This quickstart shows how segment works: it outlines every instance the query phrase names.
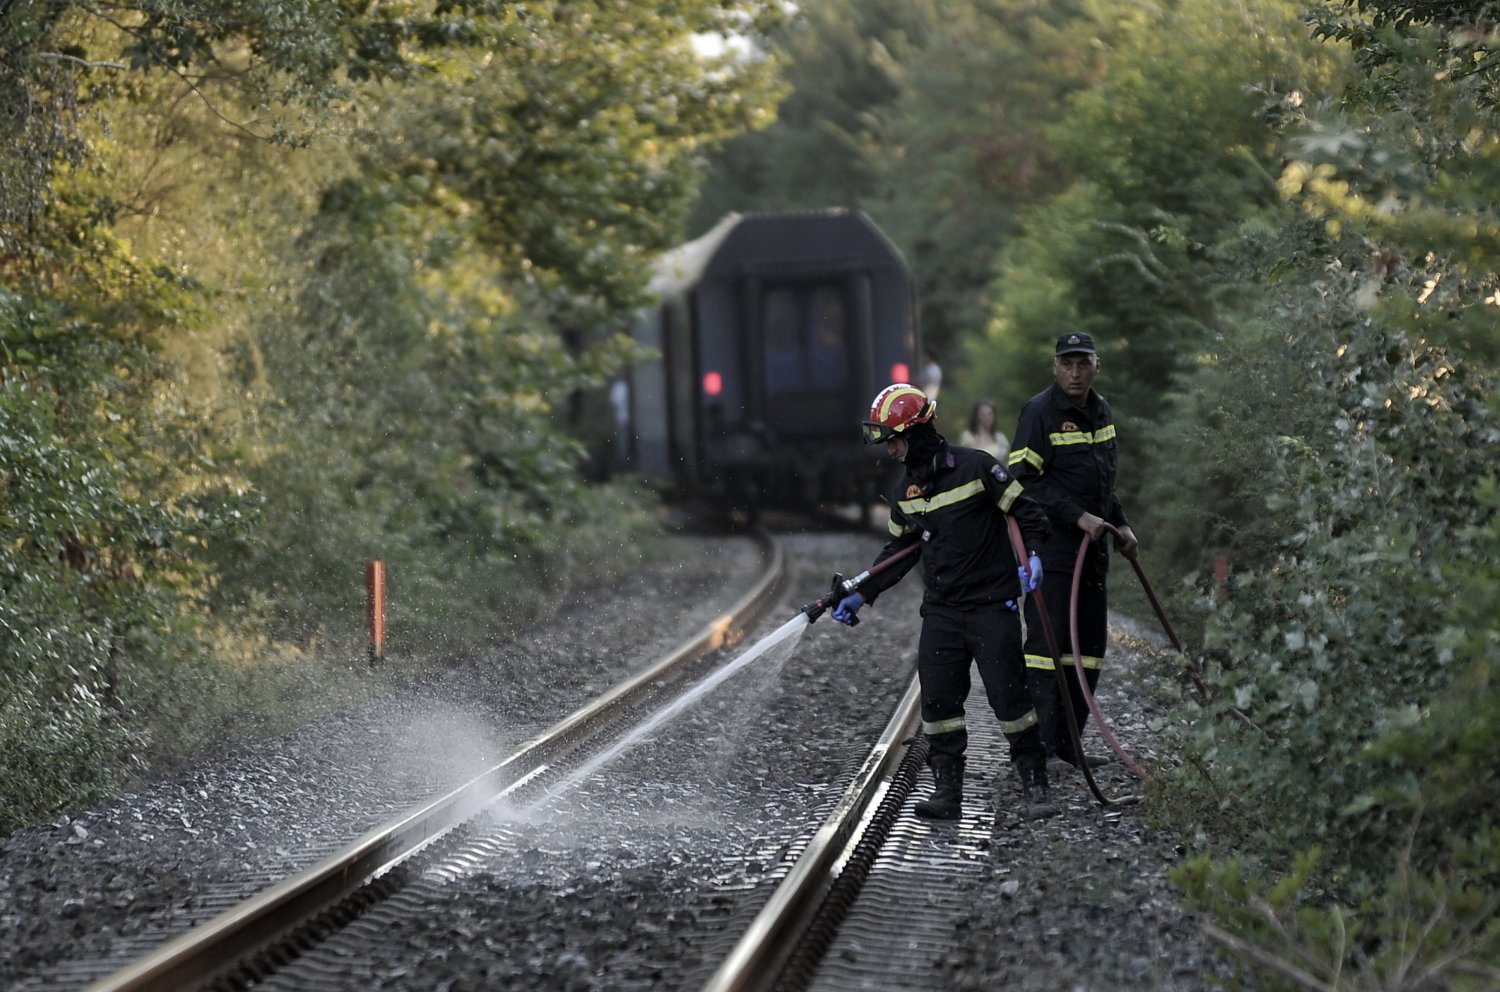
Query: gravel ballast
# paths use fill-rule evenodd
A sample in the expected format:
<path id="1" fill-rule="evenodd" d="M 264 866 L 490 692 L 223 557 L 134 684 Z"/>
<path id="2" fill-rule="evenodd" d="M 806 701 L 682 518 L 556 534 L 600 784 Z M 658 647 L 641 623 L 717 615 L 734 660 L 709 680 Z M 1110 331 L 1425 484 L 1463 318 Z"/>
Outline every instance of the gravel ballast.
<path id="1" fill-rule="evenodd" d="M 244 743 L 221 757 L 92 810 L 76 811 L 6 839 L 0 858 L 0 986 L 22 990 L 81 987 L 128 953 L 140 954 L 185 926 L 324 856 L 419 801 L 451 788 L 625 677 L 739 598 L 742 578 L 758 573 L 759 552 L 747 536 L 668 536 L 668 558 L 603 594 L 583 589 L 546 624 L 409 692 L 365 704 L 274 739 Z M 748 885 L 786 852 L 755 849 L 782 824 L 803 822 L 836 799 L 836 776 L 859 762 L 911 677 L 921 585 L 915 572 L 849 630 L 826 619 L 808 628 L 793 656 L 750 697 L 744 690 L 632 758 L 633 807 L 657 811 L 650 822 L 622 814 L 590 784 L 563 806 L 579 818 L 598 807 L 573 862 L 561 857 L 556 823 L 516 824 L 512 841 L 536 870 L 519 880 L 496 868 L 467 895 L 446 889 L 431 898 L 456 903 L 452 917 L 421 915 L 419 964 L 350 962 L 348 988 L 695 988 L 712 968 L 702 948 L 673 936 L 675 910 L 649 894 L 716 871 L 723 885 Z M 1174 839 L 1151 830 L 1141 807 L 1101 808 L 1076 778 L 1055 781 L 1061 815 L 1039 822 L 1023 821 L 1004 757 L 971 755 L 967 788 L 973 800 L 995 806 L 990 856 L 956 880 L 971 907 L 947 950 L 912 989 L 1214 989 L 1228 975 L 1165 875 L 1181 853 Z M 1140 681 L 1149 667 L 1141 629 L 1122 622 L 1098 700 L 1125 747 L 1146 767 L 1161 761 Z M 851 573 L 867 565 L 880 542 L 863 533 L 787 534 L 793 578 L 772 629 L 825 589 L 832 571 Z M 1117 763 L 1098 776 L 1108 792 L 1134 787 Z M 708 855 L 744 845 L 729 867 Z M 682 782 L 697 786 L 692 801 L 678 798 Z"/>

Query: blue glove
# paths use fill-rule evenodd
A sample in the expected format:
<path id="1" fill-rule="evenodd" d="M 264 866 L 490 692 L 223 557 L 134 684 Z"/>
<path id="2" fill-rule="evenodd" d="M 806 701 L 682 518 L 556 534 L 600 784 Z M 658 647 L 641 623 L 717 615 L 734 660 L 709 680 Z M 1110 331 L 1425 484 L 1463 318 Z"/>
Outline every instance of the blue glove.
<path id="1" fill-rule="evenodd" d="M 1018 575 L 1024 592 L 1028 594 L 1035 591 L 1041 583 L 1043 574 L 1042 562 L 1037 554 L 1033 553 L 1028 558 L 1029 572 L 1028 576 L 1028 567 L 1024 566 L 1018 567 Z"/>
<path id="2" fill-rule="evenodd" d="M 864 599 L 858 592 L 854 592 L 840 600 L 838 604 L 830 615 L 834 620 L 852 627 L 859 622 L 856 614 L 865 604 Z"/>

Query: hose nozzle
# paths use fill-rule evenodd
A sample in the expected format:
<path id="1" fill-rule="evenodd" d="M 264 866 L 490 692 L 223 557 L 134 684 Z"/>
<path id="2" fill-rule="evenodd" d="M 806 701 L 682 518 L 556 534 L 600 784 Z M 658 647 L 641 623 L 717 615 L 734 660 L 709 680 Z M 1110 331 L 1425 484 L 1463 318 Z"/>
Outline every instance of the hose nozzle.
<path id="1" fill-rule="evenodd" d="M 824 596 L 804 606 L 800 611 L 809 617 L 809 623 L 814 622 L 828 609 L 837 605 L 841 599 L 853 591 L 857 583 L 853 580 L 845 580 L 841 573 L 835 573 L 832 580 L 830 591 Z M 856 616 L 853 621 L 859 622 Z"/>

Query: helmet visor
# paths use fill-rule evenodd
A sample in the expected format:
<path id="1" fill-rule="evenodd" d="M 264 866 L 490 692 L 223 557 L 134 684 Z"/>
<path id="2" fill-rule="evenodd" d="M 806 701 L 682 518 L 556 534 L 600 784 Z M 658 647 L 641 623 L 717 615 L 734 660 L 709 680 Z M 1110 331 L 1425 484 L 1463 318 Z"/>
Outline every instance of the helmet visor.
<path id="1" fill-rule="evenodd" d="M 877 444 L 884 443 L 898 436 L 898 432 L 885 425 L 871 421 L 866 421 L 861 424 L 866 444 Z"/>

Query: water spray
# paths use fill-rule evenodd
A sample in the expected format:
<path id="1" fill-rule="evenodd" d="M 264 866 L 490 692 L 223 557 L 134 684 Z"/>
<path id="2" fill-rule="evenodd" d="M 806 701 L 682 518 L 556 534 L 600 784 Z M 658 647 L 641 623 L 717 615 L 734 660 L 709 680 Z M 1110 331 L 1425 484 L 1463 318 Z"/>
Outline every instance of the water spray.
<path id="1" fill-rule="evenodd" d="M 920 550 L 921 542 L 914 543 L 848 580 L 836 572 L 829 593 L 803 607 L 797 614 L 697 685 L 661 709 L 615 744 L 574 771 L 560 783 L 548 789 L 546 796 L 528 808 L 528 812 L 539 808 L 563 793 L 570 791 L 620 755 L 648 738 L 653 731 L 691 707 L 697 701 L 753 662 L 769 654 L 779 657 L 789 656 L 807 628 L 823 614 L 873 576 Z"/>

